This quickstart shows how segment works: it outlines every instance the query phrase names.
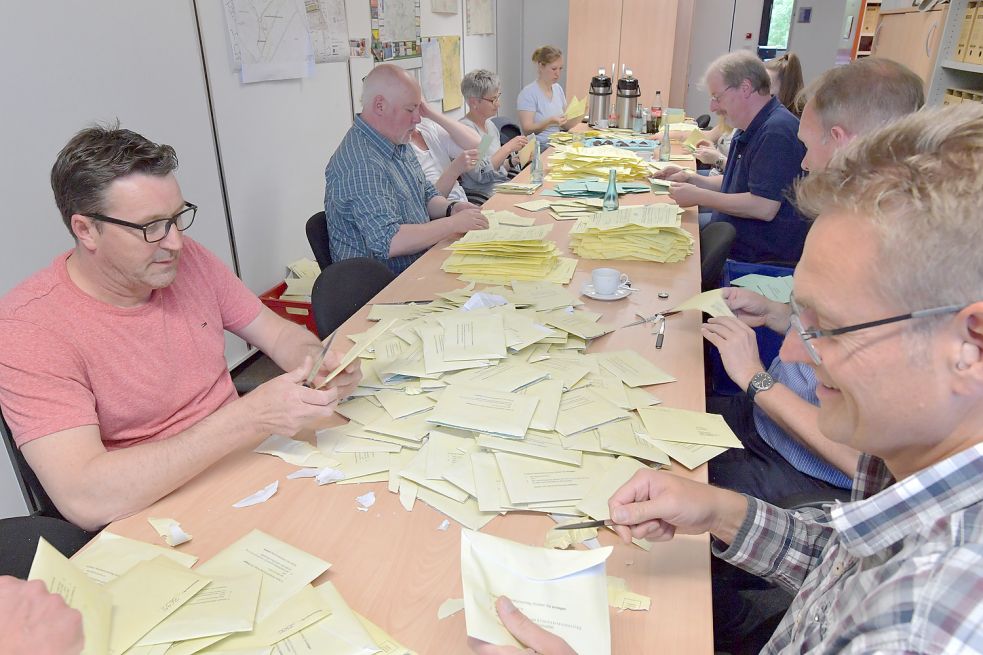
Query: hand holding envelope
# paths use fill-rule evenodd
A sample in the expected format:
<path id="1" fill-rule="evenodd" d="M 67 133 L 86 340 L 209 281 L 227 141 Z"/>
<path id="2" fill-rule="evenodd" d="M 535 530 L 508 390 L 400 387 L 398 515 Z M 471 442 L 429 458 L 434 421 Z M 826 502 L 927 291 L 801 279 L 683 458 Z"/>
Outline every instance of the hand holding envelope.
<path id="1" fill-rule="evenodd" d="M 496 602 L 495 607 L 499 618 L 508 631 L 521 643 L 541 655 L 576 655 L 575 651 L 561 638 L 545 630 L 532 621 L 524 614 L 505 596 L 500 596 Z M 478 655 L 509 655 L 518 652 L 514 646 L 499 646 L 468 637 L 469 647 Z"/>

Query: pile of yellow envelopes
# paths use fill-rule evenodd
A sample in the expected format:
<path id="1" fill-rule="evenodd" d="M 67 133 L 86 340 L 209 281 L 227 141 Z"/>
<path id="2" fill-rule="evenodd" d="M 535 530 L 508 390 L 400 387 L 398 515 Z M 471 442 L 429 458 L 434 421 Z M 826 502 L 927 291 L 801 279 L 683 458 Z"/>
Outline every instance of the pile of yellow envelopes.
<path id="1" fill-rule="evenodd" d="M 548 178 L 553 181 L 580 179 L 601 179 L 607 181 L 610 169 L 617 170 L 617 180 L 623 182 L 628 181 L 647 182 L 651 174 L 651 170 L 645 161 L 636 154 L 628 150 L 605 145 L 587 148 L 558 146 L 549 156 L 549 169 Z"/>
<path id="2" fill-rule="evenodd" d="M 460 274 L 460 280 L 493 283 L 506 282 L 513 279 L 522 280 L 546 280 L 563 284 L 570 282 L 576 267 L 576 259 L 559 257 L 559 250 L 554 242 L 544 240 L 552 225 L 542 225 L 526 227 L 499 225 L 499 227 L 469 232 L 447 248 L 454 253 L 441 265 L 444 272 Z"/>
<path id="3" fill-rule="evenodd" d="M 327 570 L 332 564 L 255 529 L 204 563 L 191 570 L 198 559 L 194 555 L 137 541 L 105 531 L 70 561 L 44 540 L 40 541 L 29 578 L 40 580 L 82 614 L 85 643 L 84 655 L 131 653 L 171 653 L 175 655 L 224 652 L 253 653 L 340 652 L 339 643 L 351 647 L 343 652 L 374 653 L 386 646 L 388 654 L 411 655 L 382 630 L 353 611 L 330 581 L 313 588 L 310 583 Z"/>
<path id="4" fill-rule="evenodd" d="M 356 396 L 338 405 L 337 412 L 351 421 L 346 425 L 318 432 L 316 448 L 302 441 L 260 450 L 308 468 L 320 485 L 386 481 L 408 512 L 418 499 L 475 531 L 503 512 L 516 510 L 607 518 L 607 498 L 639 468 L 670 465 L 670 457 L 691 469 L 740 443 L 720 416 L 654 406 L 661 401 L 650 392 L 651 386 L 675 382 L 675 378 L 632 350 L 585 353 L 592 339 L 602 339 L 618 326 L 606 324 L 559 284 L 515 280 L 508 284 L 475 290 L 474 285 L 441 294 L 430 303 L 373 306 L 368 316 L 377 326 L 349 337 L 361 351 L 363 377 Z M 698 311 L 719 300 L 719 293 L 680 305 Z M 552 535 L 544 535 L 544 543 L 561 543 Z M 625 329 L 646 331 L 645 325 Z"/>
<path id="5" fill-rule="evenodd" d="M 693 237 L 680 226 L 679 209 L 675 204 L 662 203 L 650 205 L 625 207 L 609 212 L 599 212 L 578 218 L 570 233 L 570 249 L 581 257 L 587 259 L 608 259 L 639 260 L 666 263 L 680 262 L 693 252 Z"/>

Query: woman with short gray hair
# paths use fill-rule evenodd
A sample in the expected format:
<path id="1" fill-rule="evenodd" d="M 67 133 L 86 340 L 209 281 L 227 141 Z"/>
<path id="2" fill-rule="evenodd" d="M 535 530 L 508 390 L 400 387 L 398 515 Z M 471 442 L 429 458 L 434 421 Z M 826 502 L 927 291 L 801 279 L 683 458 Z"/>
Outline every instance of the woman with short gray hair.
<path id="1" fill-rule="evenodd" d="M 497 75 L 487 70 L 477 69 L 466 74 L 461 83 L 461 90 L 469 110 L 460 122 L 472 128 L 481 136 L 491 135 L 494 150 L 490 149 L 472 170 L 465 172 L 462 177 L 462 185 L 468 194 L 476 193 L 489 198 L 494 192 L 494 185 L 508 179 L 507 163 L 511 155 L 524 147 L 528 141 L 525 136 L 517 136 L 500 147 L 495 148 L 500 142 L 499 132 L 491 118 L 497 114 L 501 97 L 500 82 Z"/>

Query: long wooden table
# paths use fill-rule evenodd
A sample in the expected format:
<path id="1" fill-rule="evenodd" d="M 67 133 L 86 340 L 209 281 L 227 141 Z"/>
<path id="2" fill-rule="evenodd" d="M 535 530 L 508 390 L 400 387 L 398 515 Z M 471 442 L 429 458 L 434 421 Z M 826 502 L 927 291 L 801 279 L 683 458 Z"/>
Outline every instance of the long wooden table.
<path id="1" fill-rule="evenodd" d="M 285 480 L 295 468 L 275 458 L 246 450 L 230 456 L 145 511 L 109 525 L 109 531 L 156 544 L 159 539 L 146 520 L 151 516 L 172 517 L 195 538 L 179 548 L 206 560 L 255 527 L 331 562 L 333 567 L 314 583 L 331 580 L 353 607 L 418 654 L 469 654 L 463 611 L 438 622 L 437 609 L 445 599 L 463 597 L 460 570 L 460 526 L 453 522 L 447 532 L 436 529 L 445 517 L 420 501 L 408 514 L 384 483 L 316 486 L 311 480 Z M 599 541 L 616 547 L 607 564 L 607 574 L 627 579 L 631 591 L 652 597 L 649 612 L 611 612 L 613 653 L 711 653 L 712 640 L 708 537 L 679 535 L 672 542 L 656 544 L 649 553 L 603 530 Z M 650 324 L 622 329 L 594 341 L 587 352 L 632 349 L 675 376 L 679 381 L 650 388 L 668 406 L 703 411 L 704 387 L 699 313 L 688 312 L 669 318 L 663 349 L 656 350 Z M 605 302 L 583 297 L 587 310 L 603 313 L 602 321 L 620 326 L 634 320 L 636 311 L 648 315 L 682 302 L 700 291 L 699 241 L 694 254 L 679 264 L 581 261 L 569 288 L 577 294 L 596 266 L 612 266 L 628 274 L 636 291 L 624 300 Z M 438 243 L 375 298 L 376 303 L 430 298 L 434 292 L 460 288 L 464 284 L 439 269 L 449 252 Z M 536 513 L 513 513 L 495 518 L 482 531 L 540 547 L 552 520 Z M 545 212 L 533 213 L 514 208 L 515 203 L 540 197 L 496 194 L 484 207 L 535 216 L 538 223 L 555 222 Z M 245 509 L 232 509 L 233 503 L 277 479 L 280 490 L 268 502 Z M 370 327 L 365 306 L 340 328 L 341 336 L 361 332 Z M 570 221 L 556 222 L 550 236 L 566 254 Z M 367 512 L 357 511 L 355 497 L 374 490 L 378 502 Z M 667 199 L 650 194 L 622 195 L 623 204 L 644 204 Z M 705 482 L 706 465 L 692 472 L 674 463 L 672 471 Z M 697 237 L 695 209 L 685 212 L 683 226 Z M 660 290 L 670 293 L 667 300 L 657 298 Z M 528 178 L 526 171 L 516 181 Z"/>

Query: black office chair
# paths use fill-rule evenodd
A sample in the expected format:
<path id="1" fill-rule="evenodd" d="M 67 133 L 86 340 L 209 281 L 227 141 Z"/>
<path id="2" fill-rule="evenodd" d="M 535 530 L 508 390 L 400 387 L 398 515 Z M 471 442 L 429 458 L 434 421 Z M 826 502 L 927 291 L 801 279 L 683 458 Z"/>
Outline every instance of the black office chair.
<path id="1" fill-rule="evenodd" d="M 705 130 L 709 126 L 711 119 L 710 114 L 702 114 L 696 118 L 696 124 L 701 130 Z"/>
<path id="2" fill-rule="evenodd" d="M 718 288 L 724 265 L 736 236 L 736 230 L 733 225 L 723 222 L 713 222 L 700 230 L 701 269 L 702 291 Z"/>
<path id="3" fill-rule="evenodd" d="M 510 117 L 500 116 L 496 116 L 491 118 L 500 134 L 500 141 L 501 145 L 505 145 L 510 140 L 522 134 L 522 130 L 516 121 Z"/>
<path id="4" fill-rule="evenodd" d="M 307 220 L 306 227 L 306 233 L 309 243 L 319 267 L 323 270 L 329 266 L 332 262 L 330 251 L 330 245 L 327 225 L 325 211 L 319 211 L 313 215 Z"/>
<path id="5" fill-rule="evenodd" d="M 314 284 L 312 295 L 312 307 L 319 337 L 323 339 L 335 330 L 391 282 L 396 277 L 386 265 L 377 260 L 369 258 L 355 258 L 334 263 L 323 269 Z"/>
<path id="6" fill-rule="evenodd" d="M 14 444 L 11 431 L 0 409 L 0 432 L 3 438 L 4 446 L 7 450 L 15 470 L 15 474 L 26 492 L 29 509 L 33 515 L 51 517 L 64 520 L 64 518 L 57 509 L 40 482 L 38 478 L 22 453 Z"/>

